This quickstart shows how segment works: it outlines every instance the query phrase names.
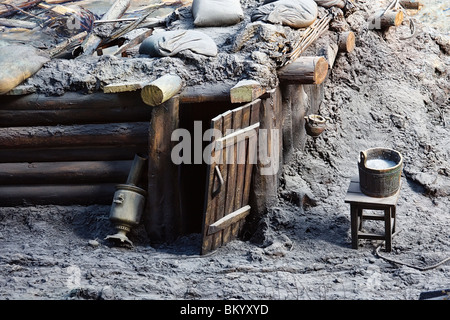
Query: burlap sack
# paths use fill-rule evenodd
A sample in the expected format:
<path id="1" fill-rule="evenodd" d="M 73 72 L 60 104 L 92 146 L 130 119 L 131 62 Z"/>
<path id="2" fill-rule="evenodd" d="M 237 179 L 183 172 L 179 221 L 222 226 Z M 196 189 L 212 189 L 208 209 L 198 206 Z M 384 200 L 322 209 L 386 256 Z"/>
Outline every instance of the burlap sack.
<path id="1" fill-rule="evenodd" d="M 24 45 L 6 45 L 4 46 L 0 46 L 0 94 L 4 94 L 11 90 L 41 69 L 44 64 L 50 60 L 43 52 L 33 47 Z"/>
<path id="2" fill-rule="evenodd" d="M 304 28 L 309 26 L 316 20 L 318 12 L 317 4 L 312 0 L 280 0 L 276 1 L 266 0 L 267 3 L 261 6 L 254 11 L 251 18 L 252 21 L 261 21 L 289 26 L 293 28 Z"/>
<path id="3" fill-rule="evenodd" d="M 217 46 L 214 41 L 207 35 L 201 32 L 192 30 L 177 30 L 173 31 L 165 31 L 154 34 L 149 37 L 142 42 L 139 48 L 139 53 L 149 55 L 153 57 L 169 56 L 173 56 L 184 50 L 190 50 L 196 53 L 208 56 L 216 56 L 218 52 Z"/>
<path id="4" fill-rule="evenodd" d="M 194 25 L 198 27 L 214 27 L 234 25 L 238 23 L 245 17 L 239 0 L 194 0 L 192 6 L 192 11 L 194 18 Z"/>

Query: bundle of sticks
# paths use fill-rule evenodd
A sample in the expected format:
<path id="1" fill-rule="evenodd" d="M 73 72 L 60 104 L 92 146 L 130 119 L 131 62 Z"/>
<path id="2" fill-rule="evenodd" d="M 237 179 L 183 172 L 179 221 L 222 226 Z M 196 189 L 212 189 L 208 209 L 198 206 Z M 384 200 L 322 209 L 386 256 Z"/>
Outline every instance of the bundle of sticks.
<path id="1" fill-rule="evenodd" d="M 284 56 L 281 66 L 284 66 L 292 62 L 296 59 L 316 40 L 328 29 L 329 24 L 332 19 L 331 13 L 327 13 L 324 17 L 316 20 L 311 25 L 307 27 L 302 35 L 299 39 L 293 46 L 293 48 L 290 53 Z"/>

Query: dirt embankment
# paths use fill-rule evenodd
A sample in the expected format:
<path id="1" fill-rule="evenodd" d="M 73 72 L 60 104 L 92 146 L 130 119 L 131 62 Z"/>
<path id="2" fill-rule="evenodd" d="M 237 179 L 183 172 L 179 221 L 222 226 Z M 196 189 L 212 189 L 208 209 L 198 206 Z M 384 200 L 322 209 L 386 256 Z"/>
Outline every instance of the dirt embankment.
<path id="1" fill-rule="evenodd" d="M 410 32 L 407 24 L 384 32 L 366 29 L 366 20 L 377 4 L 366 2 L 345 19 L 357 37 L 357 46 L 353 53 L 339 55 L 326 85 L 324 101 L 318 112 L 329 118 L 326 131 L 317 139 L 308 138 L 305 149 L 296 153 L 294 159 L 284 167 L 279 202 L 259 224 L 258 231 L 249 241 L 234 241 L 209 256 L 197 257 L 201 238 L 196 234 L 181 238 L 175 243 L 155 248 L 150 246 L 141 227 L 134 230 L 131 236 L 136 246 L 133 250 L 111 247 L 102 239 L 112 232 L 108 219 L 109 206 L 71 207 L 56 206 L 0 208 L 0 299 L 313 299 L 418 299 L 421 292 L 448 288 L 450 283 L 450 266 L 448 262 L 426 271 L 420 269 L 440 262 L 450 255 L 450 236 L 448 228 L 450 221 L 450 148 L 449 65 L 448 38 L 417 23 L 417 35 L 407 40 L 399 40 Z M 392 253 L 379 252 L 384 256 L 409 264 L 391 263 L 373 254 L 378 242 L 362 241 L 359 251 L 351 249 L 349 207 L 343 202 L 350 177 L 357 174 L 357 160 L 360 151 L 373 147 L 389 147 L 401 152 L 405 160 L 399 204 L 397 208 L 398 228 L 403 231 L 394 238 Z M 381 230 L 375 222 L 366 226 L 369 231 Z"/>

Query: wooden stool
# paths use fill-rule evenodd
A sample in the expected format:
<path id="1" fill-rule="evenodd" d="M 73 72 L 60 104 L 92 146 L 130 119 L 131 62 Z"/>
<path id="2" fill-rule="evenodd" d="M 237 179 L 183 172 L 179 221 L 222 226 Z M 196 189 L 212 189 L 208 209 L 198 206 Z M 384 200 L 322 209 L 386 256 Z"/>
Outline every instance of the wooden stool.
<path id="1" fill-rule="evenodd" d="M 352 246 L 353 250 L 358 248 L 358 239 L 385 240 L 385 247 L 387 252 L 392 251 L 392 238 L 395 234 L 396 220 L 396 206 L 400 192 L 400 188 L 393 196 L 380 198 L 368 196 L 361 192 L 359 182 L 359 176 L 357 176 L 352 178 L 345 198 L 345 203 L 350 203 L 351 219 L 351 226 Z M 362 226 L 363 220 L 380 220 L 384 221 L 385 229 L 384 235 L 373 234 L 362 232 Z M 364 214 L 363 209 L 374 210 L 382 210 L 385 214 Z"/>

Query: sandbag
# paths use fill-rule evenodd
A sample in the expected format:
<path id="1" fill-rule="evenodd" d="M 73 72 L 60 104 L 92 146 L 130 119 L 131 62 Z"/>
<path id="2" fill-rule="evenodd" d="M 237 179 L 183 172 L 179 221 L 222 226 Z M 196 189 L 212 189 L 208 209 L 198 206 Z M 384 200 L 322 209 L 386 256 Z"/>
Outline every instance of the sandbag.
<path id="1" fill-rule="evenodd" d="M 200 27 L 216 27 L 233 25 L 238 23 L 245 17 L 239 0 L 194 0 L 192 4 L 192 11 L 194 19 L 194 25 Z"/>
<path id="2" fill-rule="evenodd" d="M 4 94 L 8 92 L 41 69 L 44 64 L 51 59 L 42 51 L 31 46 L 21 45 L 7 45 L 5 46 L 0 46 L 0 94 Z"/>
<path id="3" fill-rule="evenodd" d="M 251 18 L 252 21 L 260 21 L 289 26 L 296 29 L 308 27 L 310 25 L 316 20 L 318 12 L 317 4 L 312 0 L 286 0 L 270 1 L 267 3 L 261 6 L 254 11 Z"/>
<path id="4" fill-rule="evenodd" d="M 335 6 L 342 9 L 345 7 L 346 1 L 344 0 L 315 0 L 315 1 L 318 5 L 327 8 L 331 8 L 329 7 Z"/>
<path id="5" fill-rule="evenodd" d="M 184 50 L 190 50 L 196 53 L 208 56 L 216 56 L 218 52 L 217 46 L 214 41 L 207 35 L 201 32 L 192 30 L 177 30 L 173 31 L 165 31 L 154 34 L 149 37 L 142 42 L 139 48 L 139 53 L 149 55 L 153 57 L 169 56 L 173 56 Z"/>

